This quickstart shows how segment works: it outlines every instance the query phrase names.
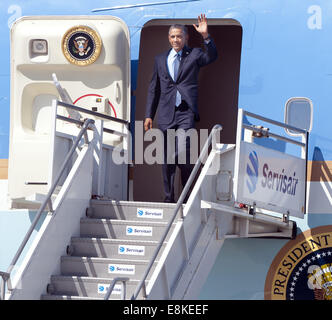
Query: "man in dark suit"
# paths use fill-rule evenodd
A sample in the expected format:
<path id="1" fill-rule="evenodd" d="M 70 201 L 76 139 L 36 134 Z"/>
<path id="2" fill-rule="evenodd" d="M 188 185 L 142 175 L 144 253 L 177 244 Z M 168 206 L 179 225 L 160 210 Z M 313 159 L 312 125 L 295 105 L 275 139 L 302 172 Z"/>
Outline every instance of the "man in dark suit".
<path id="1" fill-rule="evenodd" d="M 190 142 L 189 137 L 178 135 L 175 149 L 175 155 L 167 154 L 166 150 L 170 150 L 167 139 L 167 131 L 171 129 L 177 130 L 182 128 L 185 132 L 195 127 L 195 121 L 199 121 L 199 116 L 197 103 L 198 91 L 198 76 L 200 68 L 216 60 L 217 58 L 217 50 L 212 38 L 208 35 L 208 26 L 206 16 L 202 14 L 198 18 L 198 26 L 193 25 L 197 32 L 201 34 L 204 40 L 205 51 L 199 48 L 190 48 L 186 46 L 188 35 L 185 26 L 181 25 L 172 25 L 169 30 L 168 39 L 172 48 L 166 52 L 156 56 L 152 78 L 149 86 L 147 100 L 144 127 L 146 131 L 152 128 L 152 122 L 158 108 L 158 126 L 164 135 L 164 163 L 162 166 L 165 195 L 165 202 L 175 202 L 174 197 L 174 181 L 176 166 L 177 164 L 181 171 L 181 178 L 182 186 L 185 185 L 190 175 L 193 166 L 190 162 Z M 181 153 L 185 153 L 186 157 L 185 163 L 178 162 L 178 158 Z M 169 161 L 175 158 L 175 161 Z"/>

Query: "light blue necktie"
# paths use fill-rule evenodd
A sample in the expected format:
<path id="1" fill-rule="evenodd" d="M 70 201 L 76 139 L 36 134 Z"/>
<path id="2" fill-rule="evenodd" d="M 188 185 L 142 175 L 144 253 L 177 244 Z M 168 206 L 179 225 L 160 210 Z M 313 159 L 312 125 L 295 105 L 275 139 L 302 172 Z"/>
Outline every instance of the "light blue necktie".
<path id="1" fill-rule="evenodd" d="M 174 60 L 173 64 L 174 76 L 173 80 L 176 81 L 177 79 L 179 66 L 180 64 L 180 55 L 181 54 L 177 53 Z M 176 103 L 175 103 L 177 107 L 181 104 L 181 95 L 178 90 L 176 94 Z"/>

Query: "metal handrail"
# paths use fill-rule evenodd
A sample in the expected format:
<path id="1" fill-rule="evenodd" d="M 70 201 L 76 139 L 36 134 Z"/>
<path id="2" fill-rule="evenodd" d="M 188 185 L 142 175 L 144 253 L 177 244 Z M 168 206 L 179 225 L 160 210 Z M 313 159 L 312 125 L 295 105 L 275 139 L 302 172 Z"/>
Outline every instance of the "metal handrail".
<path id="1" fill-rule="evenodd" d="M 255 118 L 259 120 L 273 124 L 277 126 L 284 127 L 282 128 L 289 129 L 295 131 L 299 133 L 305 134 L 306 132 L 306 130 L 284 123 L 271 119 L 267 118 L 251 112 L 243 110 L 243 112 L 244 114 L 249 116 L 250 117 Z"/>
<path id="2" fill-rule="evenodd" d="M 110 120 L 115 122 L 124 124 L 127 128 L 129 132 L 129 130 L 130 122 L 126 120 L 117 118 L 93 111 L 74 105 L 61 101 L 57 101 L 57 105 L 70 109 L 98 117 L 103 119 Z M 83 121 L 59 115 L 56 115 L 56 118 L 65 121 L 77 124 L 78 125 L 82 125 Z M 106 128 L 103 127 L 103 131 L 112 134 L 124 137 L 126 137 L 128 134 L 112 129 Z"/>
<path id="3" fill-rule="evenodd" d="M 271 137 L 276 138 L 276 139 L 291 143 L 297 145 L 301 147 L 304 147 L 305 145 L 305 143 L 300 142 L 293 139 L 288 138 L 268 131 L 268 136 Z M 259 133 L 263 131 L 251 125 L 243 124 L 242 123 L 242 127 L 245 129 L 250 130 L 254 132 Z"/>
<path id="4" fill-rule="evenodd" d="M 157 246 L 146 270 L 143 276 L 134 293 L 131 298 L 131 300 L 135 300 L 137 297 L 141 289 L 143 288 L 143 297 L 146 298 L 146 294 L 145 281 L 165 240 L 177 215 L 178 212 L 184 201 L 197 173 L 198 172 L 208 150 L 213 138 L 216 133 L 222 131 L 222 126 L 218 124 L 213 127 L 211 132 L 203 148 L 199 157 L 196 162 L 194 167 L 184 188 L 183 189 L 179 198 L 176 205 L 173 215 L 168 224 L 164 233 L 159 242 Z M 182 213 L 181 218 L 184 218 Z"/>
<path id="5" fill-rule="evenodd" d="M 86 140 L 86 132 L 90 125 L 94 124 L 94 120 L 90 119 L 86 119 L 76 139 L 66 157 L 60 169 L 58 174 L 55 179 L 45 198 L 34 219 L 14 257 L 11 263 L 6 272 L 0 272 L 0 276 L 2 277 L 3 283 L 1 287 L 0 300 L 4 300 L 5 296 L 5 287 L 8 280 L 10 280 L 10 274 L 18 260 L 23 251 L 35 228 L 38 222 L 41 215 L 45 209 L 48 203 L 51 211 L 53 211 L 51 197 L 57 186 L 60 180 L 62 175 L 66 168 L 79 143 L 83 136 Z M 89 141 L 84 141 L 87 143 Z"/>
<path id="6" fill-rule="evenodd" d="M 121 300 L 125 300 L 126 294 L 126 282 L 130 280 L 129 279 L 128 277 L 117 277 L 113 279 L 113 281 L 109 287 L 107 292 L 105 295 L 104 300 L 109 300 L 109 298 L 114 288 L 116 283 L 118 282 L 122 282 L 122 289 L 121 296 Z"/>
<path id="7" fill-rule="evenodd" d="M 65 122 L 73 123 L 79 125 L 83 125 L 84 123 L 84 121 L 74 119 L 59 115 L 56 115 L 56 118 L 60 120 L 67 121 Z M 103 131 L 108 133 L 113 134 L 120 136 L 127 136 L 127 134 L 111 129 L 105 128 L 103 128 Z"/>
<path id="8" fill-rule="evenodd" d="M 125 124 L 129 124 L 129 121 L 117 118 L 110 116 L 97 112 L 93 111 L 80 107 L 70 104 L 66 103 L 62 101 L 58 101 L 58 105 L 71 109 L 95 116 L 109 120 L 120 123 Z"/>

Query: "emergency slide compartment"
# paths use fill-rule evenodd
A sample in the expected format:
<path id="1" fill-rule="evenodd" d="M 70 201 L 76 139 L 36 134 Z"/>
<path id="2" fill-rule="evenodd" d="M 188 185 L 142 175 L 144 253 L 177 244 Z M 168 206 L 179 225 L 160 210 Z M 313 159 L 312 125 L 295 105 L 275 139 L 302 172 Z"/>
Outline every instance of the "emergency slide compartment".
<path id="1" fill-rule="evenodd" d="M 56 131 L 54 145 L 52 142 L 52 100 L 61 98 L 53 80 L 56 78 L 72 104 L 113 117 L 129 121 L 130 117 L 130 60 L 129 33 L 127 27 L 119 18 L 106 16 L 37 16 L 33 17 L 24 17 L 15 22 L 11 30 L 11 101 L 9 167 L 9 199 L 24 198 L 37 193 L 46 194 L 52 179 L 53 165 L 59 167 L 69 149 L 72 142 L 72 136 L 76 135 L 79 129 L 75 124 L 65 122 L 61 120 L 56 120 Z M 118 167 L 113 174 L 107 193 L 112 194 L 114 199 L 125 199 L 127 192 L 127 165 L 123 164 Z M 122 136 L 107 133 L 103 135 L 103 155 L 106 159 L 104 175 L 109 175 L 114 164 L 110 155 L 114 147 L 122 143 Z M 63 107 L 59 107 L 58 114 L 68 117 L 83 119 L 88 117 L 97 118 L 83 113 L 69 112 Z M 104 127 L 123 132 L 126 125 L 109 120 L 104 120 Z"/>

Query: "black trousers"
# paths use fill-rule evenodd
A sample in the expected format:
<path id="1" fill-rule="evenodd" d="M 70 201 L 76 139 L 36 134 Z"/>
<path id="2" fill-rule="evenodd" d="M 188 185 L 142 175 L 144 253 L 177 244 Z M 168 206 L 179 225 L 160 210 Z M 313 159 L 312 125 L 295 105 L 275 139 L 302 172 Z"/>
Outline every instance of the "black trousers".
<path id="1" fill-rule="evenodd" d="M 163 181 L 165 196 L 164 202 L 175 202 L 174 193 L 174 184 L 176 169 L 177 165 L 180 170 L 182 187 L 184 187 L 190 175 L 194 165 L 190 163 L 190 137 L 186 134 L 189 129 L 193 129 L 195 125 L 194 115 L 193 111 L 189 108 L 185 102 L 182 102 L 180 106 L 176 107 L 173 120 L 169 125 L 163 125 L 159 124 L 159 129 L 163 132 L 164 138 L 164 162 L 162 166 Z M 177 130 L 182 129 L 184 130 Z"/>

